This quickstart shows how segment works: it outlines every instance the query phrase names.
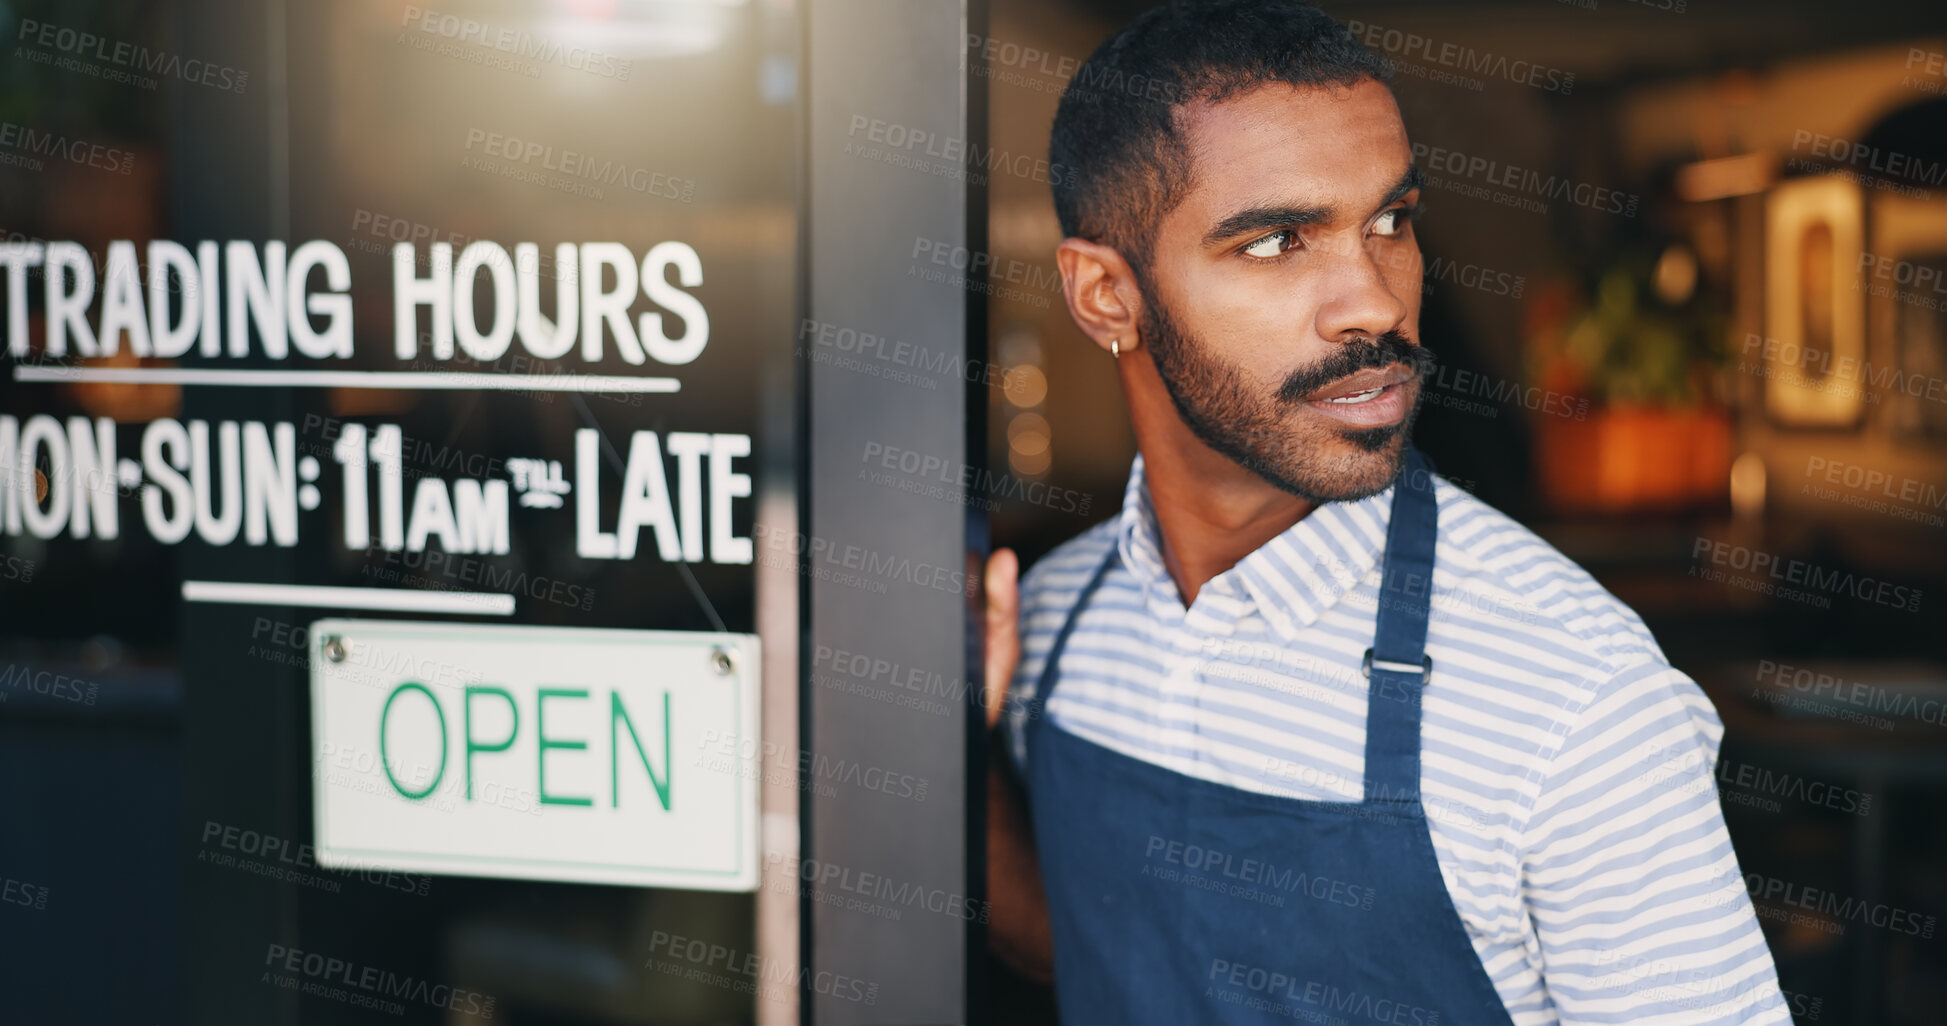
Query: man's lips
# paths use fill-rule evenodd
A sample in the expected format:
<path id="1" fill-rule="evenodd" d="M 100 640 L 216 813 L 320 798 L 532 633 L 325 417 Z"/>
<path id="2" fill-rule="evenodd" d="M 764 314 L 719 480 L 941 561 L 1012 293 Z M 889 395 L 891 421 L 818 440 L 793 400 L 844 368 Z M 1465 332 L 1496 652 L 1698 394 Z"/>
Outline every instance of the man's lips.
<path id="1" fill-rule="evenodd" d="M 1408 393 L 1415 375 L 1411 368 L 1396 366 L 1361 371 L 1315 392 L 1303 402 L 1309 409 L 1354 427 L 1379 427 L 1400 422 L 1408 412 Z"/>
<path id="2" fill-rule="evenodd" d="M 1405 382 L 1414 376 L 1412 369 L 1401 364 L 1390 367 L 1363 370 L 1320 389 L 1304 397 L 1304 401 L 1313 403 L 1358 396 L 1363 393 L 1372 392 Z"/>

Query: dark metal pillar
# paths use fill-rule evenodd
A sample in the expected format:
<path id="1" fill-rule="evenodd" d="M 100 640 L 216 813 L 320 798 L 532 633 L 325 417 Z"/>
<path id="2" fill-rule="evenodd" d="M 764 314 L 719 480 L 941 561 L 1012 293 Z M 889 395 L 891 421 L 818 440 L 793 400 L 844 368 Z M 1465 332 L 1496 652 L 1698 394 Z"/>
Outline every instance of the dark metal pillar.
<path id="1" fill-rule="evenodd" d="M 813 0 L 806 12 L 806 310 L 796 344 L 807 364 L 804 634 L 802 905 L 808 1023 L 943 1024 L 973 1020 L 985 939 L 979 924 L 983 803 L 977 654 L 968 593 L 976 575 L 967 553 L 985 548 L 981 486 L 985 386 L 976 384 L 984 346 L 982 278 L 985 202 L 977 159 L 985 147 L 985 94 L 965 70 L 968 33 L 985 33 L 982 0 Z M 859 982 L 860 989 L 820 991 L 840 979 Z"/>

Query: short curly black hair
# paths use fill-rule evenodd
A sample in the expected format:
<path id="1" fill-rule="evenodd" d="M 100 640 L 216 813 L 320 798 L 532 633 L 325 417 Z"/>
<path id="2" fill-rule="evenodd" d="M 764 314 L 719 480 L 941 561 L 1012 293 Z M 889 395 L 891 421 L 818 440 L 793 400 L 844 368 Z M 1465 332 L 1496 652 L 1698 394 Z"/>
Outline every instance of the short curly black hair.
<path id="1" fill-rule="evenodd" d="M 1217 102 L 1273 81 L 1303 87 L 1351 85 L 1367 79 L 1390 85 L 1391 63 L 1365 49 L 1349 31 L 1317 8 L 1294 0 L 1178 0 L 1146 11 L 1101 44 L 1077 71 L 1061 97 L 1051 134 L 1049 162 L 1070 171 L 1052 178 L 1053 201 L 1063 234 L 1111 245 L 1141 273 L 1150 263 L 1155 226 L 1189 192 L 1194 164 L 1175 112 L 1190 102 Z"/>

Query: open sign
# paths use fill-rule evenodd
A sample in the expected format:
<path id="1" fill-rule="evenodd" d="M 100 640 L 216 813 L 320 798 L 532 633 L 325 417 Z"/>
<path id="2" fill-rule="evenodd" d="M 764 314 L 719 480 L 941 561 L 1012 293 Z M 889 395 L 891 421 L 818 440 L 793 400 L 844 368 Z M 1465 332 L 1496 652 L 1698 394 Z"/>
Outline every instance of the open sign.
<path id="1" fill-rule="evenodd" d="M 753 890 L 757 882 L 757 756 L 703 765 L 677 757 L 710 739 L 735 738 L 738 750 L 757 752 L 758 644 L 750 635 L 338 620 L 310 624 L 314 759 L 354 752 L 362 757 L 330 759 L 332 772 L 314 776 L 317 863 L 328 868 L 352 865 L 422 872 L 725 890 Z M 417 672 L 425 666 L 451 667 L 443 679 Z M 374 680 L 374 665 L 398 667 L 387 679 Z M 379 663 L 356 658 L 366 650 L 388 653 Z"/>

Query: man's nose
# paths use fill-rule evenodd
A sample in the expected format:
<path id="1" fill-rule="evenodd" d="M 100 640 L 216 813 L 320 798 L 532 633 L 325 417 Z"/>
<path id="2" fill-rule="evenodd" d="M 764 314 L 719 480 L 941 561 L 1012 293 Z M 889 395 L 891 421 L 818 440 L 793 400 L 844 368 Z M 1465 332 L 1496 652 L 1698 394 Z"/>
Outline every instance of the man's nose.
<path id="1" fill-rule="evenodd" d="M 1319 308 L 1316 327 L 1321 338 L 1336 341 L 1357 337 L 1373 337 L 1388 331 L 1399 330 L 1410 336 L 1414 333 L 1405 330 L 1409 309 L 1373 253 L 1362 247 L 1353 247 L 1330 262 L 1323 285 L 1325 300 Z"/>

